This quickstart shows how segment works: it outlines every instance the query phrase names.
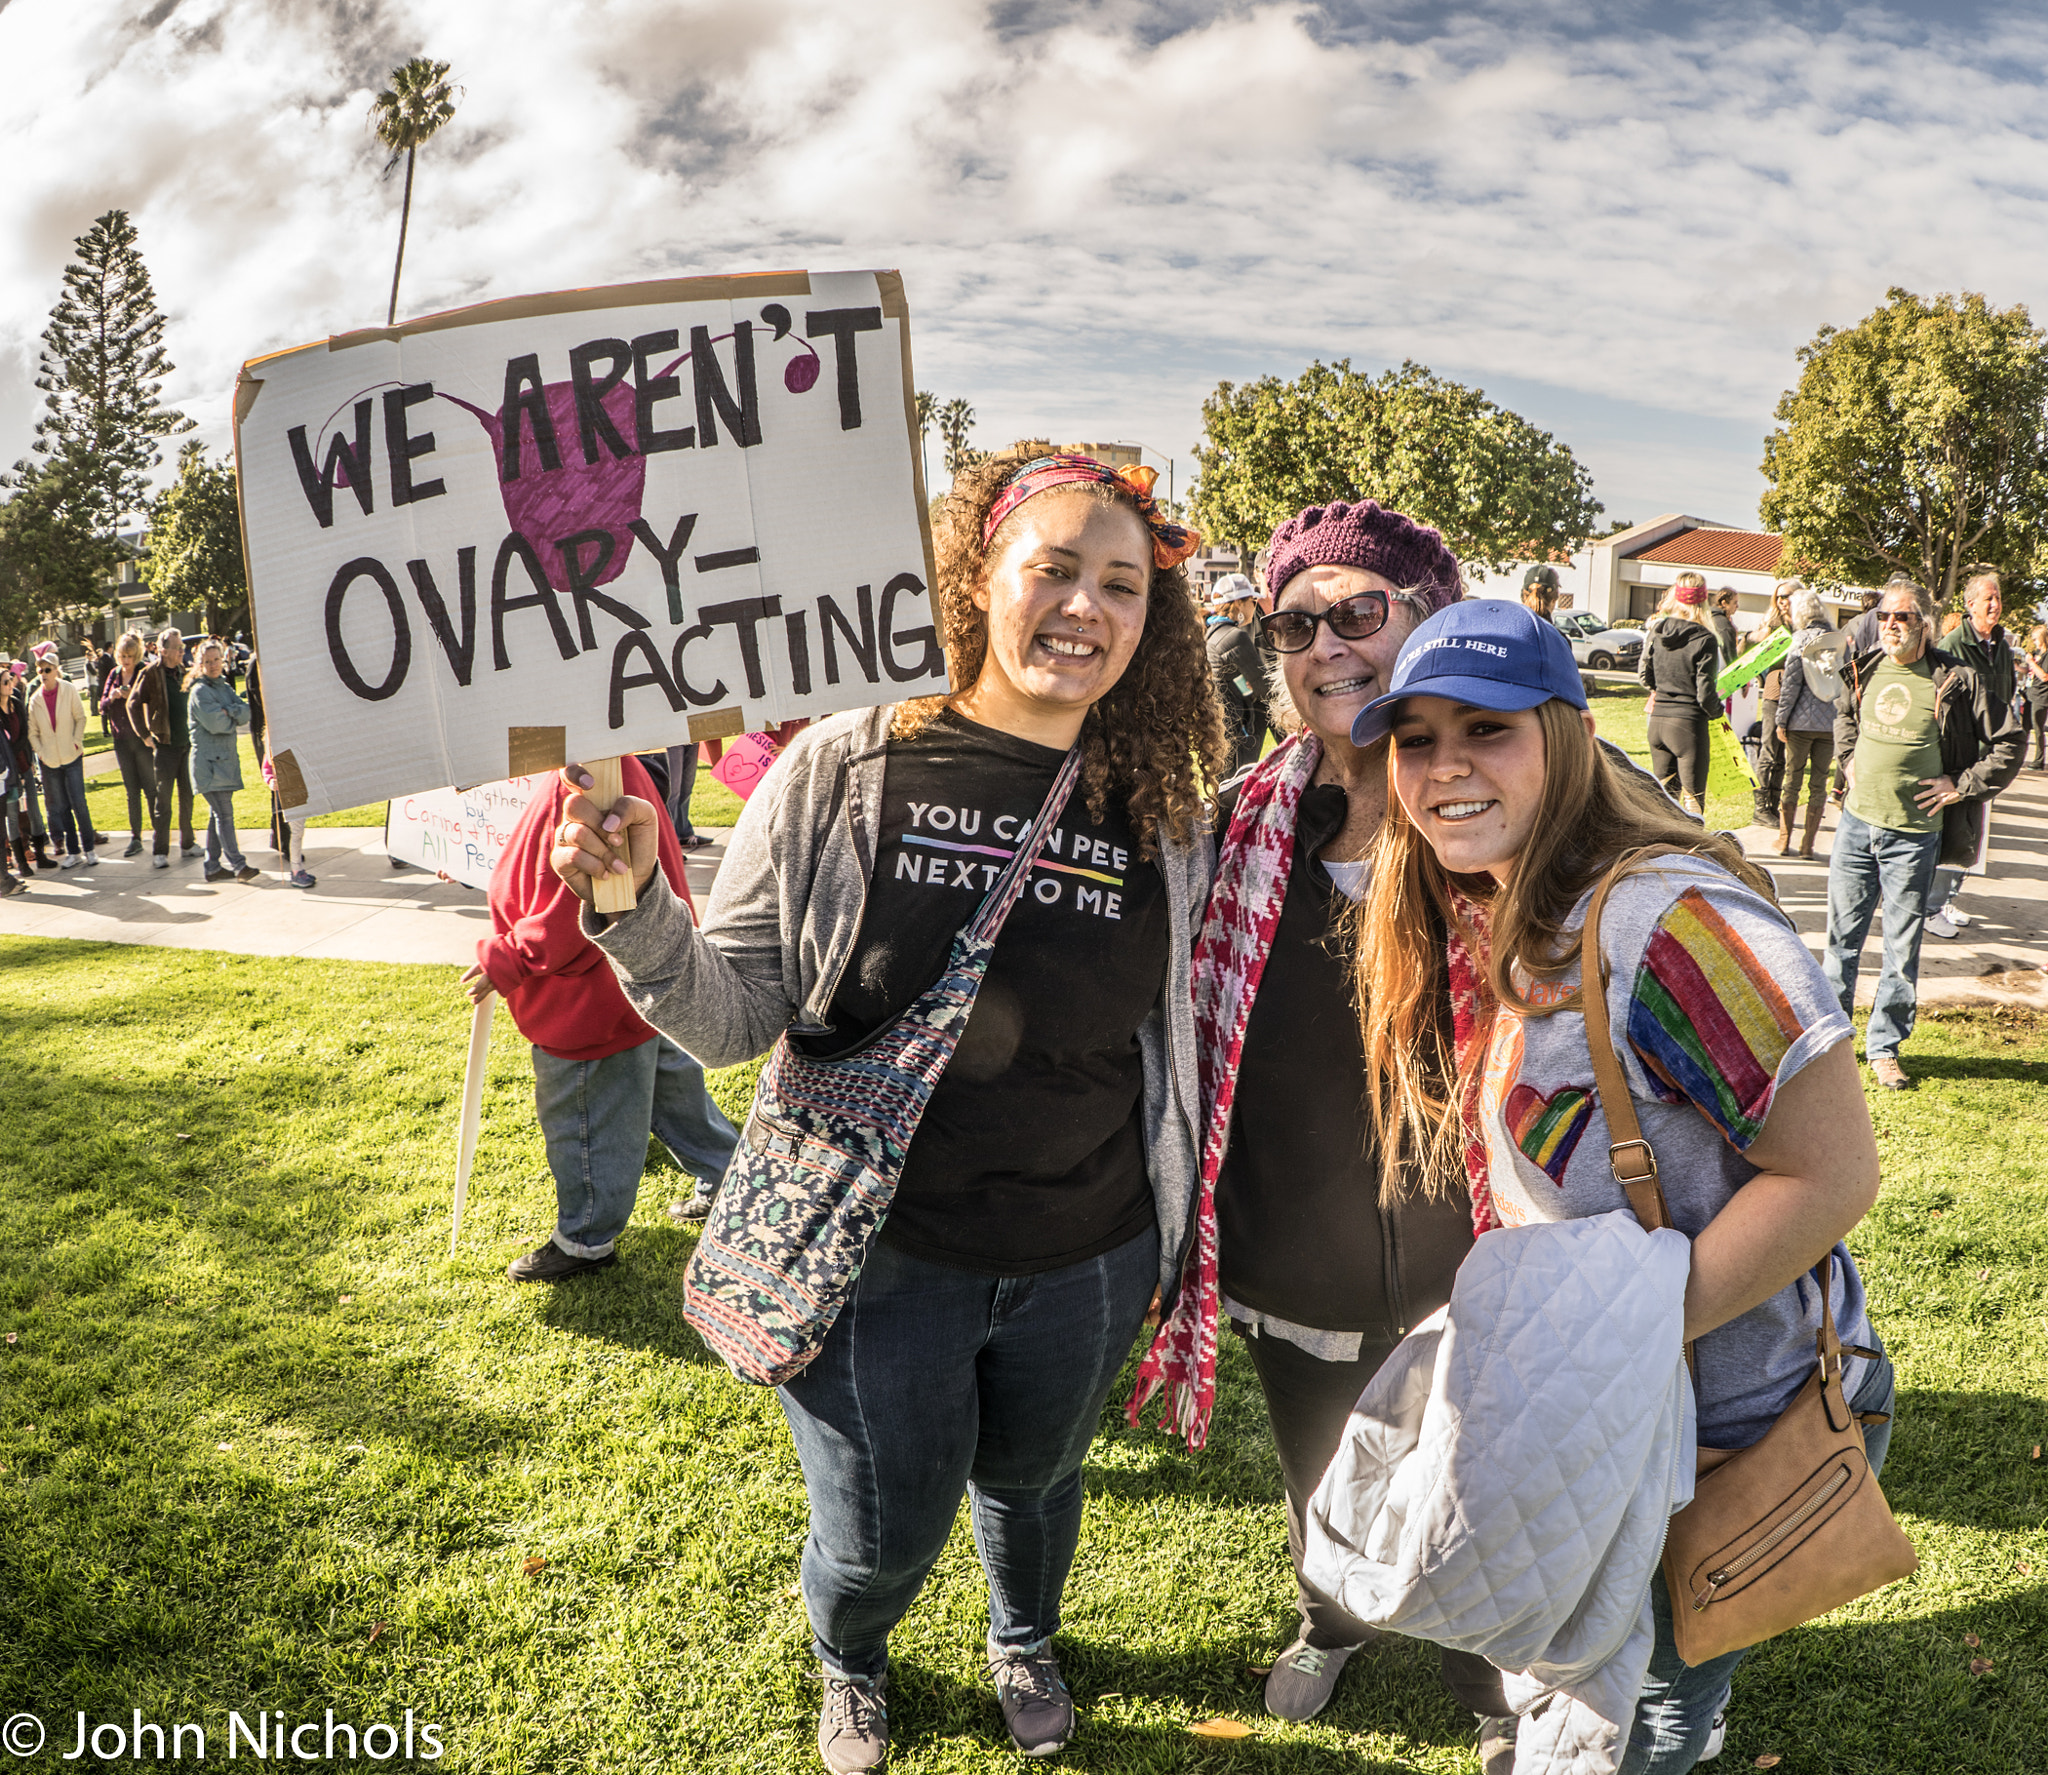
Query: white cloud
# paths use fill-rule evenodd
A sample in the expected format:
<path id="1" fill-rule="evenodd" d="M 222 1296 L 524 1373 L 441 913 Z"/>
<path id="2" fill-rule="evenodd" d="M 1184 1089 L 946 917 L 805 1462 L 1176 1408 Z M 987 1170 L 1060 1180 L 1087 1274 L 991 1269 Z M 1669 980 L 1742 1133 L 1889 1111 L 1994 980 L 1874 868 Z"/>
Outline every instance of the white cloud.
<path id="1" fill-rule="evenodd" d="M 108 206 L 132 210 L 171 322 L 175 397 L 222 440 L 229 382 L 243 356 L 382 318 L 399 199 L 365 123 L 373 81 L 420 49 L 450 60 L 466 90 L 457 123 L 422 154 L 401 308 L 418 313 L 487 296 L 690 270 L 899 264 L 908 274 L 922 384 L 975 401 L 984 437 L 1134 435 L 1187 463 L 1202 395 L 1222 376 L 1294 372 L 1313 355 L 1377 364 L 1413 357 L 1471 381 L 1512 383 L 1520 408 L 1582 449 L 1611 505 L 1637 518 L 1674 506 L 1748 518 L 1769 411 L 1815 327 L 1868 313 L 1891 283 L 2029 300 L 2048 269 L 2038 99 L 2048 28 L 2020 14 L 1934 28 L 1869 10 L 1823 32 L 1758 7 L 1696 22 L 1685 36 L 1558 13 L 1549 24 L 1469 15 L 1395 37 L 1297 5 L 979 8 L 933 0 L 454 2 L 428 9 L 241 1 L 12 0 L 0 14 L 0 59 L 18 71 L 0 133 L 13 178 L 0 255 L 0 458 L 20 452 L 31 419 L 26 374 L 71 239 Z"/>

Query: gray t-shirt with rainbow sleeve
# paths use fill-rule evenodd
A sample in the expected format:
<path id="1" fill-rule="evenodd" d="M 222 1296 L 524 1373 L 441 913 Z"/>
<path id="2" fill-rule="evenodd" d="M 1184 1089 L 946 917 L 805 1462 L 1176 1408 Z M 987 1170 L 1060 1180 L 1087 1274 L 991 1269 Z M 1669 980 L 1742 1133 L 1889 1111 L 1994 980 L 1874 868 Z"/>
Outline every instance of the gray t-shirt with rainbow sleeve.
<path id="1" fill-rule="evenodd" d="M 1602 911 L 1601 943 L 1609 966 L 1609 1021 L 1644 1135 L 1655 1151 L 1673 1222 L 1689 1237 L 1697 1236 L 1758 1170 L 1743 1156 L 1763 1127 L 1778 1086 L 1853 1033 L 1819 967 L 1782 912 L 1719 867 L 1696 858 L 1663 858 L 1621 880 Z M 1628 1207 L 1609 1165 L 1610 1134 L 1593 1077 L 1583 1016 L 1576 1010 L 1526 1017 L 1503 1006 L 1493 1023 L 1480 1083 L 1479 1112 L 1496 1212 L 1506 1226 L 1585 1217 Z M 1769 1300 L 1697 1341 L 1699 1440 L 1711 1447 L 1746 1447 L 1763 1435 L 1813 1369 L 1820 1316 L 1818 1267 Z M 1836 1246 L 1833 1292 L 1837 1330 L 1845 1344 L 1873 1344 L 1862 1281 L 1845 1247 Z M 1537 983 L 1536 1002 L 1558 1002 L 1579 987 L 1576 968 L 1564 980 Z M 1851 1395 L 1868 1364 L 1851 1358 L 1844 1380 Z M 1581 927 L 1591 894 L 1575 906 L 1568 925 Z"/>

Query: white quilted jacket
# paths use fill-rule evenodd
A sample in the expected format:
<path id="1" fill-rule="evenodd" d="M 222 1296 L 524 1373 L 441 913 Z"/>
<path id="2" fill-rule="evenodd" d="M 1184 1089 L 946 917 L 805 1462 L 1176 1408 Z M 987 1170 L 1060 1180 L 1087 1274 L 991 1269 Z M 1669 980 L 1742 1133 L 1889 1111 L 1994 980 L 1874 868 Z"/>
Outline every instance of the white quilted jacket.
<path id="1" fill-rule="evenodd" d="M 1359 1398 L 1339 1450 L 1310 1505 L 1305 1565 L 1308 1578 L 1364 1623 L 1483 1655 L 1509 1674 L 1506 1692 L 1519 1715 L 1516 1775 L 1612 1775 L 1619 1762 L 1653 1645 L 1650 1588 L 1671 1514 L 1691 1501 L 1696 1444 L 1693 1392 L 1682 1357 L 1683 1295 L 1690 1269 L 1690 1244 L 1675 1231 L 1646 1232 L 1628 1212 L 1493 1231 L 1481 1237 L 1459 1271 L 1450 1304 L 1403 1341 Z"/>

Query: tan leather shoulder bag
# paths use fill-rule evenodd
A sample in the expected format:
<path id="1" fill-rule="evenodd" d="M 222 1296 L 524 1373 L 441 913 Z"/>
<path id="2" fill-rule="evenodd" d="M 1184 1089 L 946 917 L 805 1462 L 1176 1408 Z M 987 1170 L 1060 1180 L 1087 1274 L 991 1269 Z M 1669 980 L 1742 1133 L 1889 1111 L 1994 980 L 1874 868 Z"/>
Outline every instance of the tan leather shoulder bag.
<path id="1" fill-rule="evenodd" d="M 1815 1370 L 1759 1443 L 1738 1451 L 1700 1449 L 1695 1499 L 1671 1520 L 1662 1565 L 1671 1599 L 1676 1650 L 1691 1667 L 1779 1634 L 1916 1570 L 1918 1556 L 1894 1518 L 1866 1458 L 1863 1425 L 1885 1421 L 1883 1414 L 1855 1414 L 1842 1387 L 1842 1355 L 1874 1356 L 1876 1352 L 1841 1345 L 1831 1311 L 1832 1252 L 1821 1269 L 1822 1313 Z M 1582 978 L 1598 985 L 1581 993 L 1590 1054 L 1610 1134 L 1610 1164 L 1638 1219 L 1648 1228 L 1673 1226 L 1652 1150 L 1644 1138 L 1623 1069 L 1610 1038 L 1605 992 L 1609 970 L 1598 944 L 1599 920 L 1609 893 L 1622 874 L 1660 854 L 1687 854 L 1675 846 L 1655 846 L 1622 857 L 1595 893 L 1584 927 Z"/>

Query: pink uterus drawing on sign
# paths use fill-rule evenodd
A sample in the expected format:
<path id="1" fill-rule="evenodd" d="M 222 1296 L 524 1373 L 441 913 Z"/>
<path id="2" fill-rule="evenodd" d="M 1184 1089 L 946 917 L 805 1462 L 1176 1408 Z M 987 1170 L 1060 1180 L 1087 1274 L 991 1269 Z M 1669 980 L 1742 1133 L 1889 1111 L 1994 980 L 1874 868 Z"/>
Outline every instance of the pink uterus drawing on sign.
<path id="1" fill-rule="evenodd" d="M 615 457 L 600 438 L 595 462 L 584 461 L 573 381 L 547 383 L 542 391 L 557 443 L 559 467 L 544 468 L 531 425 L 522 429 L 516 479 L 505 479 L 503 408 L 496 413 L 439 389 L 436 394 L 473 416 L 488 435 L 508 525 L 534 542 L 550 584 L 559 593 L 571 591 L 568 564 L 554 542 L 578 533 L 601 531 L 610 535 L 614 549 L 601 568 L 584 579 L 587 586 L 608 584 L 625 570 L 634 542 L 631 526 L 642 514 L 647 459 L 636 449 Z M 792 333 L 790 312 L 777 302 L 765 306 L 760 317 L 774 329 L 770 344 L 791 336 L 802 349 L 784 365 L 783 384 L 790 393 L 805 394 L 818 382 L 821 366 L 818 352 L 804 336 Z M 617 435 L 631 443 L 636 435 L 634 385 L 624 379 L 598 400 Z M 657 379 L 675 375 L 693 354 L 686 351 L 654 374 Z M 335 485 L 350 486 L 346 461 L 335 464 Z M 361 390 L 337 407 L 335 417 L 371 390 Z M 713 344 L 735 337 L 730 332 L 713 338 Z"/>

